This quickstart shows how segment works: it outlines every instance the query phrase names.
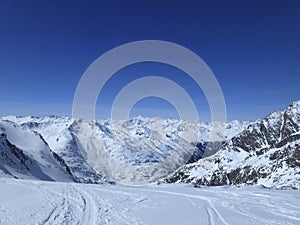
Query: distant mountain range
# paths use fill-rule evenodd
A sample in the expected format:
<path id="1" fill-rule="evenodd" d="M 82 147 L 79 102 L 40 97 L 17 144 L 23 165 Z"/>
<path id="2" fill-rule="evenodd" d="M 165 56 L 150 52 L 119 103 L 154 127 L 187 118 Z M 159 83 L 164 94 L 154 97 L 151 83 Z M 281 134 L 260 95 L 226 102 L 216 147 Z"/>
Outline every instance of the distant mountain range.
<path id="1" fill-rule="evenodd" d="M 200 123 L 176 120 L 138 117 L 127 121 L 113 121 L 108 120 L 92 121 L 73 120 L 67 117 L 59 117 L 53 116 L 44 118 L 7 116 L 0 118 L 0 177 L 12 177 L 16 178 L 91 183 L 114 182 L 126 184 L 137 184 L 154 182 L 164 177 L 163 182 L 193 183 L 197 186 L 207 185 L 248 184 L 262 185 L 268 187 L 286 187 L 299 188 L 300 172 L 300 101 L 292 103 L 284 112 L 274 112 L 262 120 L 251 122 L 245 122 L 233 121 L 225 123 Z M 225 126 L 224 135 L 217 140 L 212 140 L 210 134 L 214 126 Z M 163 162 L 172 155 L 172 161 L 166 163 L 165 168 L 159 168 L 159 162 Z M 195 135 L 195 131 L 200 131 L 200 136 Z"/>

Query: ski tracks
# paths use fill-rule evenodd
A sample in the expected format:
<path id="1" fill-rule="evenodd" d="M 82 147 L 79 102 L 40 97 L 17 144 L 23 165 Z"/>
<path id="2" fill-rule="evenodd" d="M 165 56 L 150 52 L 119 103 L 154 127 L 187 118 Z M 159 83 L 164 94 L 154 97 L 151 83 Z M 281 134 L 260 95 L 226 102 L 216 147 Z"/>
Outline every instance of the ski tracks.
<path id="1" fill-rule="evenodd" d="M 87 225 L 97 224 L 97 213 L 98 215 L 97 206 L 95 200 L 88 192 L 84 191 L 79 189 L 79 187 L 74 187 L 73 185 L 73 188 L 74 192 L 78 194 L 81 198 L 83 203 L 82 217 L 80 221 L 80 224 Z"/>
<path id="2" fill-rule="evenodd" d="M 31 188 L 38 190 L 43 193 L 43 197 L 47 200 L 47 204 L 51 205 L 51 209 L 45 219 L 37 224 L 47 224 L 52 225 L 61 224 L 73 224 L 92 225 L 96 224 L 107 225 L 132 224 L 141 224 L 136 218 L 129 214 L 129 207 L 120 207 L 120 204 L 124 205 L 123 199 L 125 202 L 129 199 L 120 194 L 118 191 L 110 191 L 109 194 L 102 198 L 103 192 L 101 195 L 101 187 L 97 193 L 98 187 L 86 185 L 84 189 L 81 184 L 65 183 L 60 183 L 59 188 L 51 188 L 52 184 L 46 185 L 42 185 L 38 187 L 31 186 Z"/>
<path id="3" fill-rule="evenodd" d="M 54 209 L 52 213 L 49 216 L 48 220 L 45 221 L 46 224 L 64 224 L 62 223 L 75 224 L 90 225 L 97 224 L 97 207 L 94 199 L 85 191 L 81 189 L 75 184 L 65 183 L 61 183 L 61 192 L 51 191 L 51 197 L 56 196 L 61 199 L 62 199 L 62 203 Z"/>
<path id="4" fill-rule="evenodd" d="M 160 193 L 165 194 L 173 195 L 182 197 L 186 198 L 186 200 L 190 202 L 193 206 L 198 208 L 199 210 L 203 210 L 203 206 L 205 206 L 205 209 L 207 214 L 208 220 L 208 224 L 211 225 L 218 225 L 220 224 L 225 225 L 229 225 L 221 215 L 215 207 L 211 199 L 206 198 L 202 196 L 194 195 L 190 194 L 186 194 L 178 192 L 168 191 L 161 190 L 143 189 L 144 191 Z M 201 205 L 200 203 L 198 207 L 198 204 L 194 202 L 196 201 L 194 200 L 201 201 Z"/>
<path id="5" fill-rule="evenodd" d="M 59 183 L 59 188 L 50 183 L 46 184 L 47 183 L 38 185 L 32 184 L 29 186 L 32 189 L 41 193 L 46 202 L 45 202 L 50 208 L 48 215 L 45 216 L 47 217 L 37 224 L 47 224 L 51 225 L 62 224 L 84 224 L 90 225 L 97 224 L 97 209 L 95 201 L 87 192 L 79 188 L 78 185 L 70 183 Z M 27 187 L 26 185 L 21 185 Z"/>
<path id="6" fill-rule="evenodd" d="M 168 186 L 130 187 L 126 186 L 94 185 L 70 183 L 4 180 L 0 209 L 2 216 L 0 221 L 4 224 L 13 224 L 12 221 L 18 222 L 17 224 L 85 224 L 117 225 L 124 224 L 153 224 L 153 220 L 158 224 L 169 224 L 165 222 L 170 220 L 170 224 L 207 224 L 211 225 L 246 224 L 296 224 L 300 221 L 299 212 L 299 197 L 298 192 L 254 189 L 218 188 L 196 189 Z M 9 197 L 5 193 L 11 193 Z"/>

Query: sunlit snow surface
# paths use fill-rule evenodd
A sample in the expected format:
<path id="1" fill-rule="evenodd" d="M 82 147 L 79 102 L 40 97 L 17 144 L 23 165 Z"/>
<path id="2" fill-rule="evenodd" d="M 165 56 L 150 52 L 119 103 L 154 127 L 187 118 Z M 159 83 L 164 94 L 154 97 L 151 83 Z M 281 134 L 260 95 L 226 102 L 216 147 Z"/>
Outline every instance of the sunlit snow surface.
<path id="1" fill-rule="evenodd" d="M 255 187 L 217 187 L 195 188 L 185 185 L 159 185 L 134 187 L 115 185 L 93 185 L 70 183 L 48 182 L 1 178 L 0 183 L 0 224 L 114 224 L 118 225 L 131 224 L 197 225 L 214 224 L 252 224 L 300 224 L 300 192 L 296 190 L 282 190 L 266 189 Z"/>

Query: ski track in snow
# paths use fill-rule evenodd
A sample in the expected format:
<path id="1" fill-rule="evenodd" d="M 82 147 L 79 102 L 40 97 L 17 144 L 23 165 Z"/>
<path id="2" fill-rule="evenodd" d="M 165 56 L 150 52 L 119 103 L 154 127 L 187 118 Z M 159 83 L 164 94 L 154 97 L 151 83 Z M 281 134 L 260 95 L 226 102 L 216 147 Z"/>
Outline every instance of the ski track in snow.
<path id="1" fill-rule="evenodd" d="M 109 224 L 123 225 L 128 224 L 172 224 L 189 225 L 204 224 L 215 225 L 222 224 L 226 225 L 237 224 L 300 224 L 300 192 L 296 190 L 271 190 L 254 187 L 217 187 L 195 188 L 185 185 L 169 185 L 134 187 L 115 185 L 92 185 L 71 183 L 49 182 L 7 179 L 3 177 L 0 181 L 0 224 Z"/>

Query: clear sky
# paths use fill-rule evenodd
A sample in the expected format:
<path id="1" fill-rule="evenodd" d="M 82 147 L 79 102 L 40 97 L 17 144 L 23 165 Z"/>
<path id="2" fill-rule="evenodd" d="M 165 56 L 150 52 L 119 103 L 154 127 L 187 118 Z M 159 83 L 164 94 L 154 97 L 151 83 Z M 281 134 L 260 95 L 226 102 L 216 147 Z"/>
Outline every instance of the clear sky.
<path id="1" fill-rule="evenodd" d="M 103 53 L 119 45 L 134 41 L 152 39 L 169 41 L 185 46 L 199 55 L 213 71 L 221 86 L 226 100 L 228 119 L 251 120 L 261 118 L 276 109 L 282 109 L 295 100 L 300 99 L 300 2 L 296 0 L 277 1 L 142 1 L 27 1 L 1 0 L 0 5 L 0 114 L 29 115 L 43 116 L 48 115 L 71 115 L 73 96 L 77 85 L 83 73 L 92 62 Z M 200 118 L 209 119 L 209 111 L 206 100 L 202 93 L 186 75 L 172 67 L 157 63 L 145 63 L 130 66 L 115 74 L 107 84 L 98 100 L 97 109 L 97 117 L 107 117 L 113 100 L 120 89 L 129 82 L 139 77 L 147 75 L 163 75 L 172 79 L 183 87 L 191 96 L 200 112 Z M 153 98 L 148 98 L 136 104 L 132 112 L 133 116 L 140 114 L 147 116 L 176 117 L 176 112 L 167 102 Z"/>

